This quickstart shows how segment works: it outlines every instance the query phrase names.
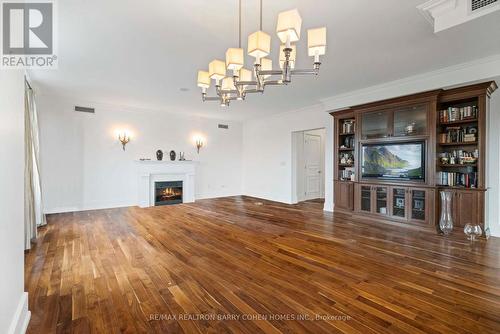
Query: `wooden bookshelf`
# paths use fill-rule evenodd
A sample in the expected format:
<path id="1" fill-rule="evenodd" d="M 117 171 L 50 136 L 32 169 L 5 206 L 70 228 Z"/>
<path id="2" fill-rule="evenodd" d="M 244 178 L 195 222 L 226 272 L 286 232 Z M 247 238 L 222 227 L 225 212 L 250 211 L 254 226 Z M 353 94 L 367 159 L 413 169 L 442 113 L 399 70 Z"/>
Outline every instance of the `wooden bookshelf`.
<path id="1" fill-rule="evenodd" d="M 452 191 L 452 211 L 456 231 L 461 232 L 464 225 L 468 223 L 482 225 L 485 237 L 490 233 L 485 219 L 486 165 L 486 124 L 489 111 L 489 98 L 497 88 L 496 82 L 487 82 L 448 90 L 435 90 L 357 106 L 330 113 L 334 118 L 334 210 L 345 211 L 364 218 L 422 228 L 433 229 L 439 232 L 440 193 L 444 191 Z M 362 145 L 408 143 L 413 142 L 425 142 L 425 180 L 363 178 L 361 171 Z M 353 168 L 355 177 L 351 180 L 342 176 L 346 168 Z M 343 125 L 345 121 L 353 122 L 354 126 L 351 131 L 344 131 Z M 353 163 L 342 160 L 343 154 L 352 154 Z M 355 145 L 344 145 L 349 141 Z M 412 125 L 408 130 L 408 124 Z"/>

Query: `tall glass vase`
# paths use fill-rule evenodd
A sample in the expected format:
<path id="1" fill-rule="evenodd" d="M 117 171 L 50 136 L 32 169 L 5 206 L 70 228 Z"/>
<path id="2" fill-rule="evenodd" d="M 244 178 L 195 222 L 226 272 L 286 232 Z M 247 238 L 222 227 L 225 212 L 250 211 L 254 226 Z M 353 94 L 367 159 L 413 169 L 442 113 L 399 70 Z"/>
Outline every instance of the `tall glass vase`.
<path id="1" fill-rule="evenodd" d="M 447 235 L 451 233 L 453 229 L 453 222 L 451 208 L 452 192 L 448 191 L 440 191 L 441 205 L 441 213 L 439 225 L 440 229 L 443 233 L 443 234 Z"/>

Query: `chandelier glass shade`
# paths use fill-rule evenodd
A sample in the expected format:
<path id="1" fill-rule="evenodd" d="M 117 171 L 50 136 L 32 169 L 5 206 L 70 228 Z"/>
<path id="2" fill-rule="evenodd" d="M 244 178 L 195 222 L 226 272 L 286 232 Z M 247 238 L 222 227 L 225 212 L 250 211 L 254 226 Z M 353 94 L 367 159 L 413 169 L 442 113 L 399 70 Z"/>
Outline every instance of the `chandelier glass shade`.
<path id="1" fill-rule="evenodd" d="M 270 54 L 271 42 L 271 36 L 266 33 L 262 31 L 257 31 L 250 35 L 248 39 L 248 54 L 254 58 L 259 59 L 265 57 Z"/>
<path id="2" fill-rule="evenodd" d="M 297 9 L 286 11 L 279 14 L 278 18 L 277 27 L 276 31 L 278 36 L 282 43 L 290 43 L 297 42 L 300 38 L 300 34 L 302 22 L 302 19 Z"/>
<path id="3" fill-rule="evenodd" d="M 243 67 L 244 63 L 244 50 L 241 48 L 229 48 L 226 53 L 226 66 L 228 70 L 237 71 L 238 71 Z"/>
<path id="4" fill-rule="evenodd" d="M 226 69 L 225 62 L 220 60 L 216 59 L 209 63 L 209 77 L 215 81 L 217 85 L 220 80 L 221 80 L 226 77 Z"/>
<path id="5" fill-rule="evenodd" d="M 244 68 L 244 50 L 241 46 L 241 0 L 239 0 L 239 48 L 227 48 L 225 61 L 216 59 L 209 63 L 208 71 L 198 71 L 198 78 L 197 85 L 202 89 L 202 101 L 219 101 L 221 106 L 229 106 L 230 100 L 244 100 L 249 93 L 263 93 L 266 86 L 275 85 L 286 85 L 291 82 L 293 75 L 318 75 L 321 63 L 320 56 L 326 55 L 326 27 L 311 29 L 307 30 L 308 44 L 308 56 L 313 57 L 313 66 L 309 69 L 295 69 L 297 57 L 297 47 L 294 43 L 299 41 L 301 35 L 302 19 L 297 9 L 281 12 L 278 16 L 276 31 L 278 37 L 282 43 L 279 50 L 279 69 L 273 70 L 273 60 L 267 57 L 271 51 L 271 36 L 262 30 L 262 0 L 260 0 L 260 29 L 248 36 L 247 53 L 256 59 L 252 70 Z M 212 79 L 215 84 L 215 96 L 207 96 Z M 228 77 L 227 71 L 232 71 Z"/>

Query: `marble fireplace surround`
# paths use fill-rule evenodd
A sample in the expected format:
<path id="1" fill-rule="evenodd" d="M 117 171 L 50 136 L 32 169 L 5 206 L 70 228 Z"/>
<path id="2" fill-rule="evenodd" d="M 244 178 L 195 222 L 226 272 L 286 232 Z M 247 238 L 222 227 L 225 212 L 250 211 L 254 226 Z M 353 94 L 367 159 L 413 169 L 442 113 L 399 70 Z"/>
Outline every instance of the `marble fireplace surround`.
<path id="1" fill-rule="evenodd" d="M 196 162 L 190 161 L 154 161 L 137 161 L 138 169 L 138 205 L 142 208 L 151 207 L 155 205 L 155 182 L 178 181 L 183 181 L 183 203 L 190 203 L 195 201 L 195 180 Z"/>

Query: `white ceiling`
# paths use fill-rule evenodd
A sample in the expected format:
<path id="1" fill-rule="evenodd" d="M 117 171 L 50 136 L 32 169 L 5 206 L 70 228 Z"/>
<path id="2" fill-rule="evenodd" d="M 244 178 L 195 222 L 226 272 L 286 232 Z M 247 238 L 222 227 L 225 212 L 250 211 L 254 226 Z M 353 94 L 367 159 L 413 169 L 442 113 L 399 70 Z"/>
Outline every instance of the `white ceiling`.
<path id="1" fill-rule="evenodd" d="M 232 102 L 230 109 L 221 109 L 217 103 L 202 103 L 196 80 L 197 70 L 208 68 L 208 63 L 215 58 L 224 59 L 226 48 L 237 46 L 237 0 L 66 0 L 58 1 L 59 21 L 59 70 L 30 71 L 30 76 L 42 94 L 72 97 L 83 100 L 134 107 L 205 115 L 211 117 L 241 120 L 299 108 L 314 104 L 323 98 L 500 53 L 500 16 L 499 12 L 437 34 L 415 7 L 425 0 L 315 0 L 264 0 L 264 30 L 273 36 L 272 58 L 276 62 L 279 43 L 274 31 L 278 12 L 297 7 L 303 19 L 302 38 L 298 45 L 298 68 L 311 67 L 311 61 L 307 54 L 306 29 L 326 25 L 328 29 L 328 46 L 319 77 L 296 77 L 289 87 L 268 87 L 264 95 L 250 95 L 245 102 Z M 243 44 L 245 48 L 247 36 L 258 28 L 258 0 L 243 0 Z M 247 65 L 253 58 L 247 57 Z M 189 88 L 186 93 L 180 88 Z"/>

